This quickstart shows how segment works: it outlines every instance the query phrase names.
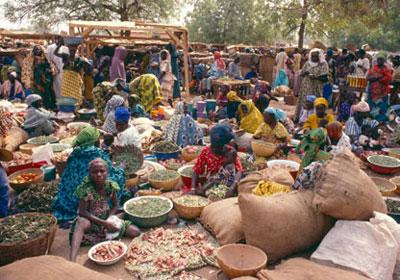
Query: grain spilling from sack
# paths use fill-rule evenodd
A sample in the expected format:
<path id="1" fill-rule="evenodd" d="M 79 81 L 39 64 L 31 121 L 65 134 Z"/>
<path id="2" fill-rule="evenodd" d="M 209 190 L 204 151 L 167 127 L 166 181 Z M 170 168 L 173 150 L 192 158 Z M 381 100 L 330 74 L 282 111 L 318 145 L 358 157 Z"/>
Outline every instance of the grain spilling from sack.
<path id="1" fill-rule="evenodd" d="M 302 258 L 294 258 L 286 261 L 280 265 L 275 268 L 275 270 L 264 270 L 260 271 L 257 275 L 260 280 L 370 280 L 367 278 L 354 272 L 344 270 L 336 268 L 329 267 L 315 263 L 306 259 Z"/>
<path id="2" fill-rule="evenodd" d="M 297 191 L 290 193 L 277 194 L 269 197 L 262 197 L 249 194 L 241 194 L 239 197 L 239 205 L 242 215 L 242 222 L 246 243 L 258 247 L 267 253 L 269 262 L 273 262 L 290 255 L 306 250 L 321 240 L 333 225 L 333 219 L 314 211 L 312 207 L 313 192 L 309 190 L 307 191 Z"/>
<path id="3" fill-rule="evenodd" d="M 236 243 L 244 239 L 244 234 L 242 228 L 242 220 L 237 197 L 220 200 L 210 204 L 203 209 L 200 219 L 200 221 L 206 229 L 210 231 L 217 238 L 218 242 L 222 245 Z"/>
<path id="4" fill-rule="evenodd" d="M 338 219 L 353 220 L 367 220 L 372 217 L 373 211 L 386 213 L 386 206 L 382 197 L 375 184 L 368 175 L 364 172 L 355 164 L 354 155 L 347 153 L 342 153 L 337 155 L 321 169 L 321 173 L 315 184 L 315 196 L 313 202 L 313 207 L 318 211 L 324 214 Z"/>

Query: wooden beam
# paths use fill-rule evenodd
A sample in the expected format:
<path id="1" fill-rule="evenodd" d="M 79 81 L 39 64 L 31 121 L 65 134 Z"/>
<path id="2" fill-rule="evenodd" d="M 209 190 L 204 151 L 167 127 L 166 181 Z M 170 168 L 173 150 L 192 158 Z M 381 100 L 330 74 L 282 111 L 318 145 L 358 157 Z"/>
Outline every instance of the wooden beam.
<path id="1" fill-rule="evenodd" d="M 86 38 L 86 37 L 90 35 L 90 33 L 95 29 L 93 27 L 86 29 L 82 34 L 82 36 Z"/>
<path id="2" fill-rule="evenodd" d="M 184 47 L 183 45 L 184 59 L 184 66 L 185 84 L 185 89 L 186 97 L 189 97 L 190 93 L 189 85 L 190 81 L 189 69 L 188 60 L 189 52 L 188 54 L 189 45 L 188 38 L 188 34 L 189 33 L 185 32 L 183 34 L 183 41 Z"/>

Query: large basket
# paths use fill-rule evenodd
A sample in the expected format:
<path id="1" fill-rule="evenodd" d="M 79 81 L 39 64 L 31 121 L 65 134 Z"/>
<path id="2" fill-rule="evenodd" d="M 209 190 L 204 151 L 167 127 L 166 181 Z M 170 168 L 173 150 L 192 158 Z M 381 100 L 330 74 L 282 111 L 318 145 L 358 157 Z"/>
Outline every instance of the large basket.
<path id="1" fill-rule="evenodd" d="M 182 156 L 183 160 L 187 161 L 185 162 L 190 162 L 194 160 L 198 157 L 199 153 L 190 153 L 188 152 L 188 148 L 183 148 L 182 151 Z"/>
<path id="2" fill-rule="evenodd" d="M 177 212 L 178 216 L 184 219 L 191 220 L 198 218 L 201 214 L 206 205 L 205 206 L 193 207 L 186 206 L 181 204 L 177 203 L 175 199 L 173 199 L 174 207 L 175 211 Z"/>
<path id="3" fill-rule="evenodd" d="M 164 181 L 152 179 L 150 174 L 148 180 L 149 182 L 154 188 L 159 189 L 165 191 L 169 191 L 174 190 L 178 183 L 179 183 L 180 177 L 179 173 L 175 171 L 170 170 L 170 172 L 175 172 L 176 174 L 175 178 L 167 180 L 162 180 Z"/>
<path id="4" fill-rule="evenodd" d="M 14 216 L 23 215 L 35 216 L 42 215 L 51 216 L 53 222 L 50 228 L 48 233 L 41 235 L 34 239 L 28 240 L 21 243 L 1 244 L 0 242 L 0 266 L 8 264 L 20 259 L 37 256 L 44 255 L 48 253 L 53 243 L 57 228 L 57 220 L 54 216 L 50 214 L 46 214 L 42 213 L 33 212 L 31 213 L 23 213 L 14 215 Z M 0 220 L 1 222 L 4 218 Z"/>
<path id="5" fill-rule="evenodd" d="M 26 169 L 19 171 L 16 172 L 10 175 L 8 179 L 9 179 L 10 185 L 17 193 L 21 192 L 28 188 L 28 187 L 34 183 L 38 183 L 43 182 L 44 176 L 43 171 L 39 168 L 29 168 L 31 169 Z M 34 173 L 36 176 L 37 174 L 36 178 L 30 181 L 23 183 L 14 183 L 12 182 L 16 177 L 26 173 Z"/>
<path id="6" fill-rule="evenodd" d="M 275 151 L 276 148 L 275 144 L 268 142 L 267 142 L 260 140 L 252 140 L 251 142 L 251 146 L 253 151 L 256 156 L 265 157 L 269 157 L 273 155 Z"/>

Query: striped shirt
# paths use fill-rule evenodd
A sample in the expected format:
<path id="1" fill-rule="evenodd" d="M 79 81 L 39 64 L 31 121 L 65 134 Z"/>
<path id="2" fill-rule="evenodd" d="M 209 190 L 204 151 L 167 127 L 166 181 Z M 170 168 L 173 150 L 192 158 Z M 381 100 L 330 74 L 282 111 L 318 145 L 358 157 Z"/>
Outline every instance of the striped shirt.
<path id="1" fill-rule="evenodd" d="M 346 122 L 345 128 L 345 132 L 348 136 L 352 136 L 358 139 L 362 132 L 362 127 L 364 126 L 368 126 L 371 128 L 376 128 L 379 124 L 379 122 L 375 120 L 368 119 L 364 119 L 361 126 L 358 125 L 353 116 Z"/>

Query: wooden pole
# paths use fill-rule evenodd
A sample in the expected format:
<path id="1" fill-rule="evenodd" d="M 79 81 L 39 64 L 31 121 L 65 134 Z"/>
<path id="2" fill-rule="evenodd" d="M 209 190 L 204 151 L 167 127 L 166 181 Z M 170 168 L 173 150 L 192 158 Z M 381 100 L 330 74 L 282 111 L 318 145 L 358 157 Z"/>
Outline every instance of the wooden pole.
<path id="1" fill-rule="evenodd" d="M 184 67 L 185 85 L 185 89 L 186 97 L 189 97 L 190 91 L 189 86 L 190 78 L 189 71 L 189 67 L 188 62 L 189 64 L 188 57 L 188 51 L 189 47 L 188 40 L 188 34 L 189 33 L 185 32 L 183 34 L 183 42 L 184 60 Z"/>

